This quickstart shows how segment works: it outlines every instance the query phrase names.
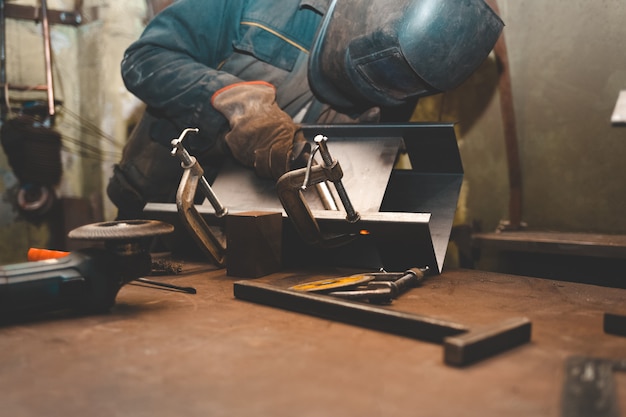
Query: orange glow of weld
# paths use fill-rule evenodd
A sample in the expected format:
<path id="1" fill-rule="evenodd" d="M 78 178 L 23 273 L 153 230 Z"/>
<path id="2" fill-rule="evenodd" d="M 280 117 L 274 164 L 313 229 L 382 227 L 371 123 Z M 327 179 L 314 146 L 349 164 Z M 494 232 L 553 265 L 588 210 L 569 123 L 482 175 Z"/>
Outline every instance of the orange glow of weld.
<path id="1" fill-rule="evenodd" d="M 362 235 L 369 235 L 370 233 L 370 231 L 365 229 L 361 229 L 363 230 L 360 230 L 359 234 Z"/>

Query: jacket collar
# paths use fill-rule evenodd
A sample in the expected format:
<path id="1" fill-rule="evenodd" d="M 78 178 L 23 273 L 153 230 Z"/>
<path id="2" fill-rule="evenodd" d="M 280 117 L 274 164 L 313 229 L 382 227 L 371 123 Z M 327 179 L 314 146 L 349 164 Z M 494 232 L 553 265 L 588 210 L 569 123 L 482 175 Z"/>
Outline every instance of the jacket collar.
<path id="1" fill-rule="evenodd" d="M 301 0 L 300 3 L 300 7 L 308 7 L 313 9 L 317 11 L 321 14 L 323 15 L 327 12 L 330 1 L 331 0 Z"/>

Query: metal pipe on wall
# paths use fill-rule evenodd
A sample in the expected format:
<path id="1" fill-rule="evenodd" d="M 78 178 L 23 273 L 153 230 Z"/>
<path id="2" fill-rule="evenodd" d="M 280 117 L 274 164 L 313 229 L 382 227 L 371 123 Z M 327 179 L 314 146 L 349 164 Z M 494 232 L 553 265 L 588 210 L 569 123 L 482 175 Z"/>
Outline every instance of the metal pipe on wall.
<path id="1" fill-rule="evenodd" d="M 44 49 L 45 65 L 46 79 L 47 97 L 48 113 L 50 117 L 48 121 L 48 127 L 53 124 L 55 113 L 54 90 L 52 67 L 52 57 L 51 48 L 50 31 L 47 4 L 47 0 L 41 0 L 42 27 L 44 43 Z"/>

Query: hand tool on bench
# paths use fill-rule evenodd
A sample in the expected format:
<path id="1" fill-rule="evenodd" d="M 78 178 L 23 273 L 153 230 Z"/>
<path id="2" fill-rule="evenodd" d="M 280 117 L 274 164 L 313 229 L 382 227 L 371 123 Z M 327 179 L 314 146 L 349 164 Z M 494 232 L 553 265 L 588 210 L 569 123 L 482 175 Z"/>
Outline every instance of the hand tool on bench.
<path id="1" fill-rule="evenodd" d="M 388 274 L 390 276 L 379 275 L 367 283 L 365 288 L 357 288 L 340 291 L 334 291 L 328 292 L 328 295 L 353 300 L 366 300 L 371 303 L 384 304 L 390 304 L 393 300 L 406 291 L 411 288 L 420 285 L 429 269 L 430 268 L 411 268 L 398 277 L 398 273 Z"/>
<path id="2" fill-rule="evenodd" d="M 30 248 L 28 252 L 27 258 L 29 262 L 41 261 L 45 260 L 56 259 L 68 256 L 72 252 L 53 250 L 34 248 Z M 157 281 L 142 277 L 138 277 L 134 281 L 150 286 L 183 292 L 191 294 L 196 294 L 196 288 L 181 286 Z M 153 262 L 150 272 L 154 276 L 154 263 Z"/>
<path id="3" fill-rule="evenodd" d="M 395 281 L 406 274 L 403 272 L 387 272 L 382 269 L 377 272 L 367 272 L 354 274 L 349 276 L 334 278 L 327 278 L 319 280 L 301 283 L 288 288 L 291 290 L 311 292 L 328 293 L 334 290 L 342 288 L 344 289 L 355 288 L 360 285 L 369 283 L 371 281 Z"/>
<path id="4" fill-rule="evenodd" d="M 132 220 L 97 223 L 86 225 L 70 231 L 69 238 L 104 242 L 104 246 L 77 250 L 59 258 L 0 266 L 0 319 L 5 320 L 19 319 L 23 316 L 67 309 L 85 313 L 97 313 L 107 311 L 114 303 L 118 292 L 125 284 L 150 273 L 151 259 L 148 249 L 150 240 L 155 236 L 171 233 L 174 229 L 172 225 L 154 220 Z"/>
<path id="5" fill-rule="evenodd" d="M 396 311 L 384 307 L 338 298 L 315 292 L 297 291 L 261 282 L 245 281 L 234 282 L 234 294 L 236 298 L 350 324 L 443 345 L 445 363 L 454 366 L 463 366 L 476 362 L 530 341 L 531 335 L 531 321 L 524 317 L 512 318 L 496 324 L 471 329 L 463 324 L 422 315 Z"/>

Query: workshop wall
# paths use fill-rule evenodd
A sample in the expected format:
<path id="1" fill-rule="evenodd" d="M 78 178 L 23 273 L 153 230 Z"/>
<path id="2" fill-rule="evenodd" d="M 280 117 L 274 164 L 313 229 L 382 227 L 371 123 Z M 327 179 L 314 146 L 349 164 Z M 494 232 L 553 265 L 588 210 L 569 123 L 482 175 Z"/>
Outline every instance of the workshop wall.
<path id="1" fill-rule="evenodd" d="M 119 66 L 124 49 L 139 36 L 145 21 L 145 0 L 86 0 L 78 3 L 73 0 L 48 0 L 48 10 L 74 11 L 75 4 L 82 3 L 82 23 L 78 25 L 50 24 L 55 96 L 62 104 L 58 106 L 54 127 L 63 137 L 62 157 L 64 173 L 57 191 L 60 200 L 79 201 L 83 203 L 66 205 L 65 210 L 69 207 L 80 207 L 80 212 L 57 213 L 28 219 L 16 206 L 15 197 L 20 186 L 3 152 L 0 155 L 0 264 L 25 261 L 28 247 L 51 247 L 51 227 L 62 218 L 112 219 L 114 212 L 103 191 L 110 175 L 112 164 L 119 160 L 129 124 L 141 103 L 125 90 L 121 80 Z M 7 79 L 8 85 L 46 85 L 41 23 L 35 21 L 6 18 Z M 11 91 L 8 99 L 17 102 L 21 99 L 45 100 L 46 92 L 28 93 Z M 11 1 L 11 5 L 36 6 L 39 1 Z"/>
<path id="2" fill-rule="evenodd" d="M 610 126 L 610 117 L 621 89 L 626 89 L 626 56 L 620 47 L 626 37 L 626 2 L 619 0 L 590 2 L 582 0 L 528 1 L 498 0 L 501 15 L 506 24 L 504 31 L 508 51 L 522 175 L 523 202 L 522 217 L 530 230 L 626 234 L 626 163 L 626 128 Z M 498 71 L 493 55 L 472 77 L 457 90 L 421 101 L 415 113 L 415 119 L 458 121 L 457 130 L 465 171 L 464 200 L 460 202 L 459 222 L 481 222 L 483 231 L 494 231 L 500 220 L 508 219 L 509 184 L 497 79 Z"/>

